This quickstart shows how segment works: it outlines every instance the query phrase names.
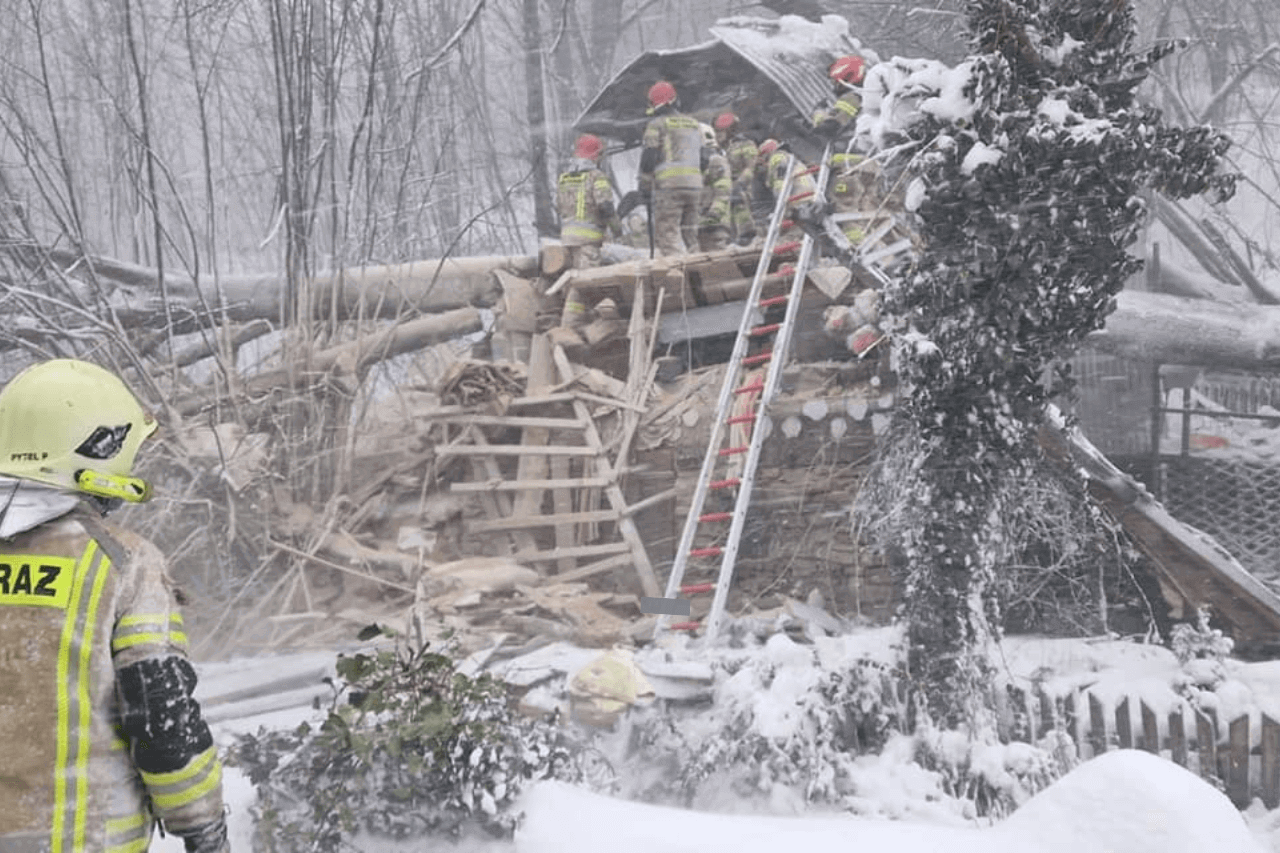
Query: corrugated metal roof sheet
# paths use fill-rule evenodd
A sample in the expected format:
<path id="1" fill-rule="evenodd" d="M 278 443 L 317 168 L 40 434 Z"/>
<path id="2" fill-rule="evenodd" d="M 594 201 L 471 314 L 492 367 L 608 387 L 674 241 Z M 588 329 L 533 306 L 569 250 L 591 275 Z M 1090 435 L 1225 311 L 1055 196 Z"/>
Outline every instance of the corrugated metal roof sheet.
<path id="1" fill-rule="evenodd" d="M 806 120 L 821 106 L 831 100 L 832 92 L 827 70 L 833 61 L 841 56 L 862 51 L 861 45 L 849 35 L 847 21 L 837 16 L 826 16 L 821 24 L 794 15 L 775 20 L 741 17 L 722 20 L 710 29 L 712 35 L 746 60 L 768 78 L 784 93 L 799 115 Z"/>
<path id="2" fill-rule="evenodd" d="M 848 35 L 847 21 L 837 16 L 827 16 L 821 25 L 793 15 L 774 20 L 748 17 L 725 18 L 710 29 L 714 40 L 686 48 L 644 52 L 615 75 L 584 111 L 575 124 L 578 130 L 617 139 L 629 146 L 639 144 L 647 118 L 647 88 L 661 78 L 671 81 L 679 91 L 682 109 L 708 121 L 727 108 L 738 114 L 747 133 L 757 139 L 769 137 L 790 138 L 800 143 L 796 153 L 806 156 L 804 141 L 814 109 L 830 99 L 830 85 L 825 72 L 835 57 L 860 50 L 859 42 Z"/>

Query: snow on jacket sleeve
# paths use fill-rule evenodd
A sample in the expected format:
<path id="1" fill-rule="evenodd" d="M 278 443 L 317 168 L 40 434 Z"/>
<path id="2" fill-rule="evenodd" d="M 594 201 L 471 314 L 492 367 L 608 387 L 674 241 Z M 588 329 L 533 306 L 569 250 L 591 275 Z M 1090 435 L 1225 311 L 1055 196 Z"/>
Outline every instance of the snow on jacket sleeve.
<path id="1" fill-rule="evenodd" d="M 123 532 L 116 534 L 135 565 L 130 587 L 121 590 L 111 642 L 122 728 L 129 741 L 131 755 L 150 796 L 153 811 L 171 834 L 196 836 L 223 818 L 221 766 L 211 733 L 193 693 L 197 677 L 188 656 L 188 642 L 173 586 L 167 574 L 164 557 L 150 541 Z"/>

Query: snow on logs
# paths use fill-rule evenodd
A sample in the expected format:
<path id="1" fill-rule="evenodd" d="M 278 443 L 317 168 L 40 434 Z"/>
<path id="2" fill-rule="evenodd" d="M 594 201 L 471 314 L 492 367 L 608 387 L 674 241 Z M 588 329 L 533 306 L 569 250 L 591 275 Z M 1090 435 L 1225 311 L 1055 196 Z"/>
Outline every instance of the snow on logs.
<path id="1" fill-rule="evenodd" d="M 493 306 L 501 296 L 501 288 L 494 273 L 501 270 L 528 277 L 537 275 L 537 257 L 528 256 L 485 256 L 419 260 L 403 264 L 362 266 L 318 273 L 304 281 L 318 315 L 342 319 L 401 316 L 407 310 L 431 314 L 475 306 Z M 291 292 L 282 274 L 263 274 L 204 276 L 198 282 L 181 273 L 165 272 L 165 292 L 171 308 L 199 314 L 223 304 L 231 321 L 278 320 L 283 314 L 285 296 Z M 101 257 L 86 259 L 65 250 L 50 250 L 53 262 L 75 269 L 83 277 L 89 267 L 96 278 L 118 286 L 116 311 L 125 319 L 132 310 L 142 319 L 165 316 L 155 308 L 161 293 L 156 270 Z"/>
<path id="2" fill-rule="evenodd" d="M 1227 369 L 1253 370 L 1280 367 L 1280 308 L 1252 303 L 1229 303 L 1126 290 L 1117 295 L 1117 308 L 1107 319 L 1105 327 L 1087 338 L 1088 343 L 1097 349 L 1120 357 L 1164 363 Z"/>

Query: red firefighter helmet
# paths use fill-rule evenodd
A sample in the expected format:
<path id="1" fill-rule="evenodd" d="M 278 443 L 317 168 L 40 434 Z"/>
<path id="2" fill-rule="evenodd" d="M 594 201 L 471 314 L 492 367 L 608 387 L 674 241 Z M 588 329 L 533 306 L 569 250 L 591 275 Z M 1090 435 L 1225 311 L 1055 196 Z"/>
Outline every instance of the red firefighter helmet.
<path id="1" fill-rule="evenodd" d="M 738 117 L 732 112 L 724 112 L 717 116 L 714 121 L 714 129 L 721 131 L 727 131 L 734 127 L 738 121 Z"/>
<path id="2" fill-rule="evenodd" d="M 849 55 L 837 59 L 829 68 L 829 76 L 833 81 L 852 86 L 860 85 L 865 77 L 866 63 L 862 57 L 855 55 Z"/>
<path id="3" fill-rule="evenodd" d="M 604 147 L 600 138 L 592 134 L 581 134 L 576 141 L 573 153 L 573 157 L 591 160 L 595 160 L 603 153 Z"/>
<path id="4" fill-rule="evenodd" d="M 677 99 L 677 93 L 675 88 L 669 81 L 661 80 L 651 86 L 648 92 L 648 100 L 651 107 L 656 108 L 672 103 Z"/>
<path id="5" fill-rule="evenodd" d="M 766 139 L 759 145 L 758 150 L 760 158 L 767 158 L 773 154 L 779 147 L 779 142 L 775 139 Z"/>

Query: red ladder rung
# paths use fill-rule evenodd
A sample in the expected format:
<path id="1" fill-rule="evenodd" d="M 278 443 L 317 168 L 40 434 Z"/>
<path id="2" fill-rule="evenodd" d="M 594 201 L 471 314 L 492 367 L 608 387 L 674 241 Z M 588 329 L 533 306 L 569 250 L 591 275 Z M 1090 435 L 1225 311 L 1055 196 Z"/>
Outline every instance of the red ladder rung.
<path id="1" fill-rule="evenodd" d="M 761 300 L 758 304 L 761 308 L 786 303 L 789 299 L 789 295 L 780 295 Z"/>
<path id="2" fill-rule="evenodd" d="M 672 630 L 694 630 L 700 627 L 701 622 L 695 621 L 684 622 L 674 623 L 668 627 Z"/>
<path id="3" fill-rule="evenodd" d="M 743 394 L 763 391 L 764 387 L 763 382 L 758 381 L 748 385 L 742 386 L 734 390 L 734 394 Z"/>
<path id="4" fill-rule="evenodd" d="M 749 446 L 743 445 L 745 446 L 726 447 L 718 451 L 718 456 L 725 457 L 745 453 L 749 450 Z"/>
<path id="5" fill-rule="evenodd" d="M 795 272 L 795 265 L 787 263 L 780 266 L 776 272 L 777 275 L 782 276 L 793 276 Z"/>
<path id="6" fill-rule="evenodd" d="M 772 358 L 772 351 L 770 350 L 755 355 L 746 357 L 742 361 L 743 366 L 750 366 L 767 362 Z"/>
<path id="7" fill-rule="evenodd" d="M 809 174 L 814 174 L 820 171 L 822 167 L 821 163 L 809 166 L 803 170 L 802 174 L 808 175 Z"/>
<path id="8" fill-rule="evenodd" d="M 741 484 L 741 478 L 729 478 L 721 480 L 709 482 L 708 487 L 710 489 L 716 490 L 735 487 Z"/>
<path id="9" fill-rule="evenodd" d="M 719 546 L 710 546 L 708 547 L 692 549 L 688 552 L 690 557 L 699 557 L 718 556 L 723 553 L 723 549 Z"/>
<path id="10" fill-rule="evenodd" d="M 807 191 L 791 196 L 788 200 L 788 205 L 811 197 L 816 193 L 813 191 Z"/>
<path id="11" fill-rule="evenodd" d="M 696 594 L 708 592 L 714 590 L 716 586 L 714 582 L 707 582 L 703 583 L 680 586 L 680 592 L 684 594 Z"/>
<path id="12" fill-rule="evenodd" d="M 802 242 L 798 241 L 793 241 L 786 243 L 780 244 L 774 247 L 773 252 L 775 255 L 784 254 L 798 250 Z"/>
<path id="13" fill-rule="evenodd" d="M 717 512 L 707 513 L 699 516 L 699 522 L 718 522 L 731 520 L 733 516 L 732 512 L 724 511 L 726 512 Z"/>
<path id="14" fill-rule="evenodd" d="M 774 332 L 781 328 L 782 323 L 773 323 L 755 327 L 750 330 L 750 335 L 755 336 L 760 336 L 773 333 Z"/>
<path id="15" fill-rule="evenodd" d="M 731 425 L 747 423 L 751 423 L 755 421 L 755 413 L 733 416 L 725 421 L 727 425 Z"/>
<path id="16" fill-rule="evenodd" d="M 780 222 L 780 230 L 785 231 L 793 227 L 794 227 L 795 223 L 792 219 L 785 219 Z"/>

